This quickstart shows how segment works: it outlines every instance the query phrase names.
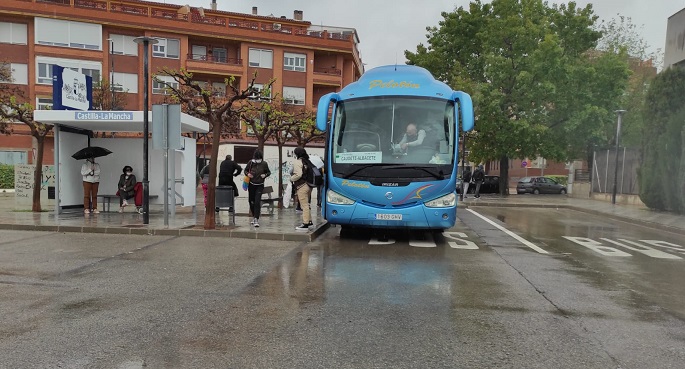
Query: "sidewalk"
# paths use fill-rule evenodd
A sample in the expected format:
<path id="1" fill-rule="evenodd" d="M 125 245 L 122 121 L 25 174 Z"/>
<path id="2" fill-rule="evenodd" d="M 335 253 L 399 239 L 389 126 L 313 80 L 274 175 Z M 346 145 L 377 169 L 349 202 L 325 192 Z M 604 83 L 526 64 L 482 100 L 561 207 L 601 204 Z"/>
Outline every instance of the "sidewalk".
<path id="1" fill-rule="evenodd" d="M 302 214 L 295 212 L 294 208 L 284 209 L 275 209 L 271 215 L 266 207 L 262 208 L 262 214 L 259 228 L 252 227 L 248 215 L 248 206 L 246 197 L 236 198 L 236 208 L 235 225 L 229 223 L 229 216 L 225 211 L 217 214 L 217 226 L 215 230 L 204 230 L 204 206 L 199 205 L 194 213 L 191 208 L 177 207 L 176 217 L 169 217 L 169 225 L 165 226 L 161 205 L 151 205 L 150 224 L 144 226 L 142 215 L 135 213 L 132 207 L 126 209 L 126 213 L 108 212 L 86 216 L 79 210 L 74 210 L 55 216 L 54 212 L 35 213 L 24 211 L 15 211 L 14 194 L 0 194 L 0 229 L 30 230 L 122 234 L 145 234 L 183 236 L 228 237 L 311 242 L 328 228 L 329 224 L 321 217 L 319 209 L 312 209 L 312 217 L 315 227 L 306 232 L 295 230 L 295 226 L 301 223 Z M 565 208 L 602 216 L 613 219 L 685 235 L 685 216 L 651 210 L 643 208 L 624 205 L 614 205 L 603 201 L 570 198 L 562 195 L 511 195 L 507 197 L 501 197 L 497 195 L 484 195 L 479 199 L 467 198 L 459 202 L 459 208 L 480 207 L 516 207 Z M 201 205 L 203 201 L 200 189 L 197 201 Z"/>
<path id="2" fill-rule="evenodd" d="M 680 215 L 664 212 L 660 212 L 641 207 L 626 205 L 613 205 L 608 202 L 596 200 L 571 198 L 563 195 L 527 195 L 510 195 L 504 198 L 497 195 L 482 195 L 481 199 L 476 199 L 471 196 L 459 202 L 459 207 L 521 207 L 556 208 L 566 208 L 631 223 L 685 235 L 685 215 Z"/>
<path id="3" fill-rule="evenodd" d="M 227 237 L 310 242 L 325 231 L 329 226 L 322 218 L 315 202 L 311 212 L 314 228 L 307 231 L 298 231 L 294 228 L 302 222 L 302 213 L 296 213 L 295 208 L 283 209 L 275 208 L 272 215 L 267 208 L 263 206 L 260 221 L 260 227 L 256 228 L 250 225 L 249 208 L 246 197 L 237 197 L 235 203 L 236 207 L 235 224 L 229 224 L 229 215 L 225 210 L 217 214 L 217 225 L 215 230 L 204 230 L 205 209 L 203 203 L 202 190 L 198 190 L 197 205 L 194 213 L 192 208 L 177 207 L 175 217 L 169 216 L 169 226 L 164 226 L 163 205 L 150 205 L 149 225 L 143 224 L 143 216 L 135 212 L 135 207 L 126 207 L 124 213 L 118 213 L 118 203 L 112 206 L 112 212 L 103 212 L 101 201 L 97 206 L 102 213 L 96 214 L 84 215 L 82 209 L 66 210 L 57 217 L 51 207 L 49 212 L 35 213 L 28 211 L 17 211 L 13 194 L 0 194 L 0 229 L 29 230 L 122 234 L 139 234 L 185 236 Z"/>

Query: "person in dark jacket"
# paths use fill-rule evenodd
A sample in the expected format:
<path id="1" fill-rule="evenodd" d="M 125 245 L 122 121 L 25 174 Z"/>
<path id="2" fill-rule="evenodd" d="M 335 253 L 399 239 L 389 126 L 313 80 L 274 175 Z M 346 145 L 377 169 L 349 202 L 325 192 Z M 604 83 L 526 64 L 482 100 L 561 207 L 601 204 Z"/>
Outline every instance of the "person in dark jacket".
<path id="1" fill-rule="evenodd" d="M 485 178 L 485 175 L 484 170 L 482 165 L 479 165 L 475 172 L 473 174 L 472 178 L 475 183 L 476 186 L 475 191 L 475 198 L 480 198 L 480 188 Z"/>
<path id="2" fill-rule="evenodd" d="M 119 213 L 123 213 L 124 207 L 128 206 L 127 200 L 133 198 L 135 194 L 134 188 L 137 182 L 131 166 L 127 165 L 123 167 L 123 173 L 120 177 L 117 188 L 120 200 L 120 206 Z"/>
<path id="3" fill-rule="evenodd" d="M 467 195 L 469 187 L 470 181 L 471 183 L 472 175 L 470 169 L 471 168 L 465 168 L 462 179 L 462 192 L 463 198 L 467 198 Z"/>
<path id="4" fill-rule="evenodd" d="M 233 161 L 231 155 L 226 155 L 225 160 L 221 163 L 220 167 L 219 176 L 219 185 L 223 186 L 225 185 L 232 186 L 234 192 L 234 196 L 238 197 L 239 193 L 236 185 L 233 178 L 238 176 L 242 171 L 242 167 L 238 164 Z"/>
<path id="5" fill-rule="evenodd" d="M 254 218 L 250 223 L 255 227 L 259 227 L 259 221 L 261 209 L 261 199 L 264 187 L 264 180 L 271 175 L 268 165 L 263 159 L 263 153 L 258 149 L 253 153 L 253 158 L 247 165 L 244 172 L 246 176 L 248 176 L 250 180 L 248 187 L 248 200 L 251 212 Z"/>

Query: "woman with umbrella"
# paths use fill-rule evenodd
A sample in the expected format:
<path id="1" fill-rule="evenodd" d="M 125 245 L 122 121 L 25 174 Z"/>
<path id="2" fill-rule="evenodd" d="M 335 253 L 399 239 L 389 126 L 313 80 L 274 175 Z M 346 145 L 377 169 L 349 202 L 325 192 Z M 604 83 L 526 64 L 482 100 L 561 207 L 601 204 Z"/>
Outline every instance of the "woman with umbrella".
<path id="1" fill-rule="evenodd" d="M 73 154 L 72 157 L 77 160 L 87 159 L 81 168 L 81 174 L 83 178 L 84 198 L 84 214 L 90 214 L 92 209 L 92 213 L 99 213 L 97 206 L 97 198 L 100 176 L 100 168 L 99 164 L 95 163 L 95 158 L 105 156 L 112 153 L 111 151 L 105 148 L 94 146 L 88 146 Z"/>
<path id="2" fill-rule="evenodd" d="M 84 197 L 84 214 L 91 214 L 91 206 L 92 208 L 92 213 L 99 213 L 97 206 L 97 198 L 100 176 L 100 165 L 95 162 L 95 157 L 91 157 L 82 165 L 81 174 L 83 179 Z"/>

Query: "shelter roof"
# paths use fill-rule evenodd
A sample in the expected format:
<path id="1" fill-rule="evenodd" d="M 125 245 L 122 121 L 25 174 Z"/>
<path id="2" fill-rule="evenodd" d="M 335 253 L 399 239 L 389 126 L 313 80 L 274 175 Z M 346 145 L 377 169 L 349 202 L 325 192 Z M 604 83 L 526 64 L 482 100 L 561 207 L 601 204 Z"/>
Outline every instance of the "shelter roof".
<path id="1" fill-rule="evenodd" d="M 143 118 L 145 114 L 141 111 L 85 111 L 63 110 L 34 110 L 34 120 L 46 124 L 67 126 L 79 129 L 94 131 L 121 132 L 143 132 L 144 126 Z M 193 132 L 206 133 L 210 130 L 208 122 L 181 112 L 181 129 L 182 133 L 189 133 Z M 152 130 L 152 111 L 148 111 L 148 116 L 150 127 L 150 133 Z"/>

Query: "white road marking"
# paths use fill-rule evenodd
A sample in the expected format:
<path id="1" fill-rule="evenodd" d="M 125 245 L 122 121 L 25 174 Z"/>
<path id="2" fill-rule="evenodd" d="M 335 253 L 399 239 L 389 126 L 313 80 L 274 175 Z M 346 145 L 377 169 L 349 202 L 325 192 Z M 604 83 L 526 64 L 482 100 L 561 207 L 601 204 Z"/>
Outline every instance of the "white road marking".
<path id="1" fill-rule="evenodd" d="M 393 239 L 389 239 L 386 241 L 381 241 L 377 239 L 379 238 L 371 238 L 368 244 L 371 245 L 385 245 L 394 244 L 396 241 Z"/>
<path id="2" fill-rule="evenodd" d="M 437 246 L 433 237 L 431 233 L 426 231 L 425 235 L 426 239 L 424 240 L 415 240 L 413 239 L 409 241 L 409 245 L 413 247 L 422 247 L 426 248 L 437 247 Z"/>
<path id="3" fill-rule="evenodd" d="M 593 240 L 589 238 L 580 237 L 576 237 L 562 236 L 566 239 L 603 255 L 608 256 L 631 257 L 632 255 L 630 254 L 612 247 L 602 245 L 600 242 Z"/>
<path id="4" fill-rule="evenodd" d="M 623 239 L 620 239 L 617 241 L 605 238 L 599 238 L 602 240 L 625 248 L 633 251 L 638 252 L 651 257 L 663 259 L 683 259 L 675 255 L 669 254 L 665 252 L 658 250 L 652 248 L 641 244 L 637 242 Z"/>
<path id="5" fill-rule="evenodd" d="M 466 234 L 461 232 L 444 232 L 443 235 L 447 238 L 455 241 L 448 241 L 449 247 L 457 249 L 479 249 L 477 245 L 474 242 L 463 239 L 468 237 Z"/>
<path id="6" fill-rule="evenodd" d="M 685 250 L 682 246 L 668 242 L 664 241 L 656 240 L 639 240 L 642 242 L 655 246 L 670 249 L 677 252 L 685 254 Z"/>
<path id="7" fill-rule="evenodd" d="M 536 245 L 505 228 L 484 216 L 471 209 L 465 209 L 467 210 L 505 233 L 523 244 L 539 253 L 544 254 L 548 254 L 548 252 L 542 249 Z"/>

